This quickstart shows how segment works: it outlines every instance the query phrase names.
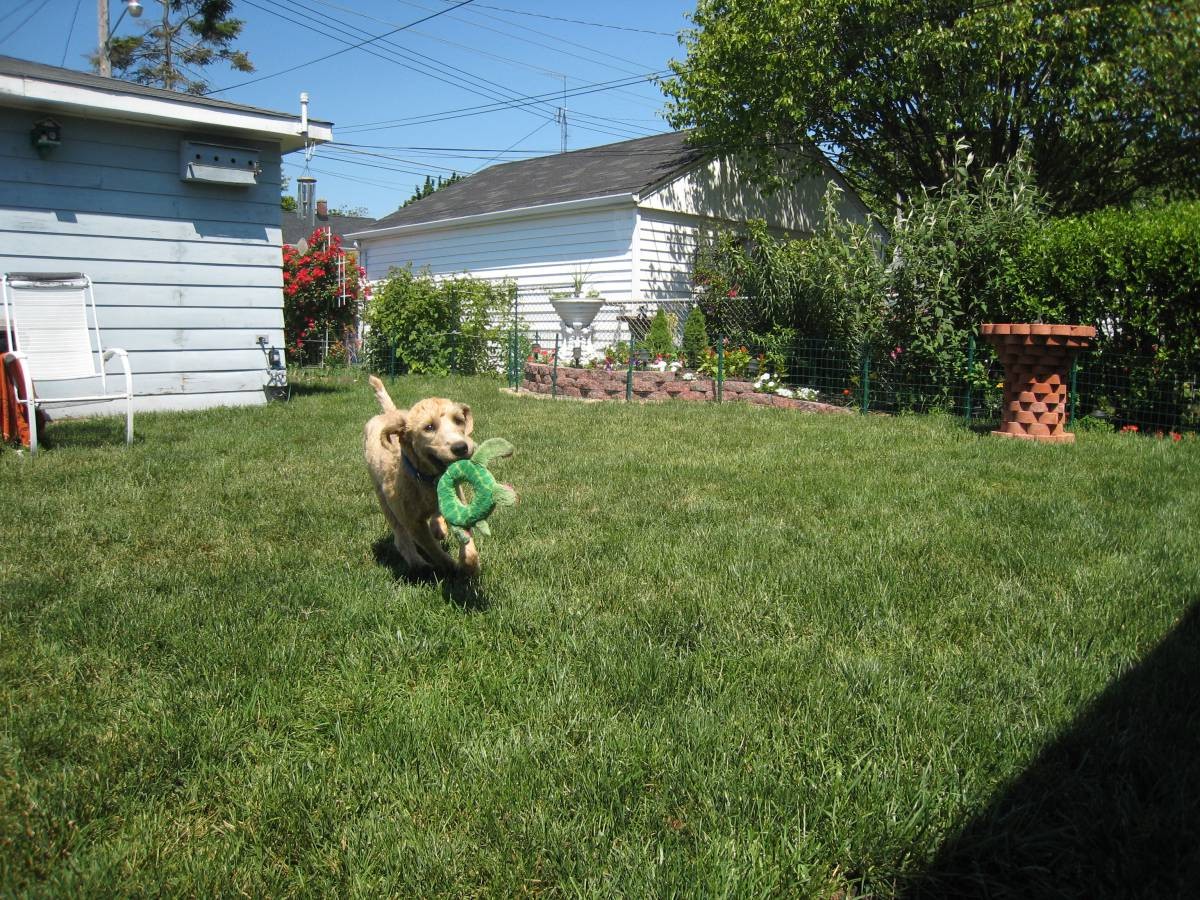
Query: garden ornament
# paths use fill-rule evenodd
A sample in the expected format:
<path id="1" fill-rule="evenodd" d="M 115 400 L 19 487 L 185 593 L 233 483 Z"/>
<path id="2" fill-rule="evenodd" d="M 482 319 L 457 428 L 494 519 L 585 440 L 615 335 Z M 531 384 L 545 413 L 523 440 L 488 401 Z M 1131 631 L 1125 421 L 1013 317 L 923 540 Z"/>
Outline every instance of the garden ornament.
<path id="1" fill-rule="evenodd" d="M 475 527 L 482 535 L 490 535 L 490 528 L 486 520 L 497 506 L 511 506 L 517 502 L 516 492 L 510 485 L 498 483 L 487 467 L 492 460 L 512 455 L 514 448 L 507 440 L 494 438 L 480 443 L 471 458 L 453 462 L 439 479 L 437 489 L 439 508 L 457 541 L 465 546 L 472 538 L 470 528 Z M 471 494 L 468 503 L 460 499 L 457 488 L 462 483 L 470 488 Z"/>

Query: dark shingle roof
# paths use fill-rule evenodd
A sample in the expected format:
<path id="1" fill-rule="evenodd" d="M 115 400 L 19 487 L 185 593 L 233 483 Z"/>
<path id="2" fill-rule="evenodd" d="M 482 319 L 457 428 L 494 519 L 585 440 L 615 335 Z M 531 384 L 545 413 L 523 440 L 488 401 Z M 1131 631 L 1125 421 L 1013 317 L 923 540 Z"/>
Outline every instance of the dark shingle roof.
<path id="1" fill-rule="evenodd" d="M 687 146 L 688 132 L 674 132 L 576 151 L 497 165 L 446 187 L 375 222 L 371 230 L 436 221 L 491 212 L 625 193 L 639 193 L 687 169 L 707 155 L 705 151 Z"/>
<path id="2" fill-rule="evenodd" d="M 315 225 L 311 226 L 294 212 L 284 211 L 282 215 L 282 243 L 294 246 L 302 239 L 307 239 L 315 227 L 325 227 L 330 229 L 335 236 L 343 237 L 350 232 L 365 230 L 374 220 L 369 217 L 345 216 L 333 214 L 324 217 L 316 216 Z"/>
<path id="3" fill-rule="evenodd" d="M 98 89 L 111 92 L 150 97 L 238 112 L 263 114 L 275 117 L 285 116 L 295 118 L 294 114 L 233 103 L 217 99 L 160 89 L 122 80 L 0 55 L 0 74 L 19 77 L 27 77 L 80 87 Z"/>

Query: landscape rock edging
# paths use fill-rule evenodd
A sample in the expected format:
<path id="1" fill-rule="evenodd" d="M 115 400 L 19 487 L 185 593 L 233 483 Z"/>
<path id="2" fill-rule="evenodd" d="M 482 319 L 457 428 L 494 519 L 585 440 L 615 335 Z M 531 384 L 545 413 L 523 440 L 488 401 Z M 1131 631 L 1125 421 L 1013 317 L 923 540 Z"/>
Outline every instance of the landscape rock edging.
<path id="1" fill-rule="evenodd" d="M 715 379 L 698 377 L 690 382 L 673 372 L 635 371 L 632 376 L 632 396 L 634 400 L 647 401 L 677 400 L 711 402 L 715 400 Z M 556 395 L 565 397 L 601 400 L 625 400 L 627 372 L 623 371 L 558 366 Z M 819 413 L 849 414 L 853 411 L 845 407 L 756 392 L 751 382 L 727 379 L 723 384 L 722 399 Z M 553 388 L 554 366 L 547 364 L 526 362 L 522 388 L 534 393 L 550 395 Z"/>

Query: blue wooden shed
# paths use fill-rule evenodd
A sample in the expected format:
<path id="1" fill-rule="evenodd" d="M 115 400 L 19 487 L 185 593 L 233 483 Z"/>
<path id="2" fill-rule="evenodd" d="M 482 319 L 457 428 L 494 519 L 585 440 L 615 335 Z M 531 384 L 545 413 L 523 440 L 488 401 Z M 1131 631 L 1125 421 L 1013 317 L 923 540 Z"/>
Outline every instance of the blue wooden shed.
<path id="1" fill-rule="evenodd" d="M 160 410 L 263 403 L 267 377 L 264 345 L 282 347 L 281 155 L 332 138 L 332 124 L 300 116 L 166 91 L 76 71 L 0 56 L 0 272 L 74 271 L 87 273 L 94 281 L 98 318 L 106 344 L 128 350 L 134 375 L 135 410 Z M 67 415 L 110 411 L 92 406 L 65 409 Z"/>

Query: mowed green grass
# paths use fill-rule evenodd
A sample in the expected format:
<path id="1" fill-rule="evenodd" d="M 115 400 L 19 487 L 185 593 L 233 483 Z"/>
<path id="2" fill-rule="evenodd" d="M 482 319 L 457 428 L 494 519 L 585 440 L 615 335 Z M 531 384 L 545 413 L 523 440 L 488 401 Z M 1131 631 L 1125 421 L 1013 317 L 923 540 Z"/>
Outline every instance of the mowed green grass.
<path id="1" fill-rule="evenodd" d="M 507 436 L 518 451 L 494 469 L 519 489 L 521 505 L 496 514 L 477 586 L 410 582 L 385 552 L 387 533 L 361 460 L 361 430 L 376 402 L 363 380 L 313 385 L 284 405 L 137 417 L 135 447 L 124 448 L 117 420 L 54 424 L 37 459 L 0 452 L 0 886 L 3 892 L 41 894 L 784 896 L 951 891 L 951 883 L 1014 896 L 1177 889 L 1196 860 L 1170 843 L 1195 837 L 1195 743 L 1200 727 L 1194 675 L 1200 663 L 1192 611 L 1200 597 L 1200 443 L 1084 433 L 1073 447 L 1031 446 L 975 434 L 942 417 L 818 416 L 732 404 L 598 405 L 509 396 L 487 379 L 397 379 L 391 389 L 400 404 L 439 394 L 472 404 L 479 438 Z M 1121 859 L 1125 829 L 1156 829 L 1134 857 Z M 1040 775 L 1058 799 L 1019 789 Z M 1127 759 L 1146 732 L 1153 759 Z"/>

